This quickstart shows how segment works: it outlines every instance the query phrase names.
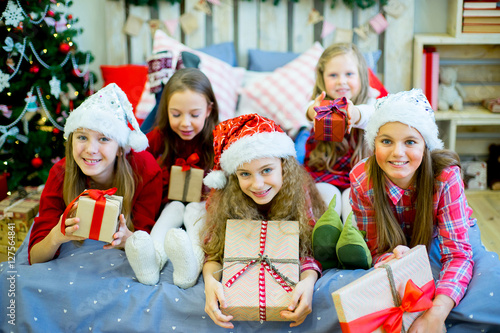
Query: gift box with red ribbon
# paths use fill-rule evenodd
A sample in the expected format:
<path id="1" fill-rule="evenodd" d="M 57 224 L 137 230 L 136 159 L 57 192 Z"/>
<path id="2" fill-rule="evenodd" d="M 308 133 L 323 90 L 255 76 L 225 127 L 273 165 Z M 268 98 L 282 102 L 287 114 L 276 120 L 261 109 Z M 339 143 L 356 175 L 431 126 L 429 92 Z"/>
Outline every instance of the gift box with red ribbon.
<path id="1" fill-rule="evenodd" d="M 393 259 L 381 267 L 373 270 L 360 278 L 332 293 L 333 299 L 338 316 L 342 332 L 382 332 L 393 333 L 407 331 L 415 319 L 432 306 L 432 300 L 434 296 L 435 286 L 425 245 L 418 245 L 403 255 L 402 259 Z"/>
<path id="2" fill-rule="evenodd" d="M 221 311 L 227 315 L 232 315 L 234 321 L 287 321 L 280 316 L 280 311 L 287 309 L 291 302 L 292 293 L 295 285 L 299 280 L 299 230 L 297 221 L 267 221 L 227 220 L 222 281 L 227 307 Z"/>
<path id="3" fill-rule="evenodd" d="M 317 114 L 314 119 L 314 127 L 315 139 L 321 141 L 340 142 L 343 140 L 347 125 L 347 118 L 345 113 L 341 110 L 347 108 L 347 99 L 343 97 L 335 100 L 323 100 L 319 106 L 314 108 Z"/>
<path id="4" fill-rule="evenodd" d="M 204 173 L 204 170 L 195 165 L 199 162 L 199 156 L 195 153 L 191 154 L 187 160 L 180 158 L 177 159 L 175 165 L 171 168 L 169 184 L 168 199 L 172 200 L 176 200 L 184 202 L 200 202 L 201 198 Z"/>
<path id="5" fill-rule="evenodd" d="M 119 226 L 119 216 L 121 213 L 123 197 L 115 195 L 117 188 L 112 188 L 106 191 L 90 189 L 83 192 L 68 205 L 63 215 L 63 221 L 65 220 L 69 211 L 77 199 L 78 204 L 75 216 L 80 219 L 79 225 L 79 229 L 73 233 L 73 235 L 106 242 L 110 244 L 113 240 L 113 236 Z M 65 235 L 65 225 L 61 223 L 61 231 Z"/>

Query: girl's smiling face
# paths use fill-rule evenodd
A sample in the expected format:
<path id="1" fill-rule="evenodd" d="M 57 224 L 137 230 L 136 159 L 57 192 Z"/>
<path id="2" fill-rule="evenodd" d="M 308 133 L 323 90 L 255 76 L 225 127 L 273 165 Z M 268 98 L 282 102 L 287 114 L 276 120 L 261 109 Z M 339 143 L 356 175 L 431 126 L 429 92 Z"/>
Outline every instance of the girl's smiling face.
<path id="1" fill-rule="evenodd" d="M 212 106 L 208 102 L 206 98 L 203 94 L 188 89 L 183 91 L 178 91 L 172 94 L 168 103 L 168 116 L 171 129 L 183 140 L 191 140 L 203 130 L 206 118 L 209 116 Z"/>
<path id="2" fill-rule="evenodd" d="M 377 135 L 375 139 L 375 156 L 377 163 L 391 181 L 401 188 L 406 189 L 411 185 L 415 173 L 422 161 L 425 148 L 425 142 L 422 136 L 417 130 L 399 122 L 389 122 L 380 127 Z"/>
<path id="3" fill-rule="evenodd" d="M 326 62 L 323 74 L 324 83 L 327 96 L 334 99 L 345 97 L 350 100 L 355 99 L 359 94 L 361 90 L 361 82 L 357 60 L 352 52 L 350 53 L 342 54 L 335 56 Z"/>
<path id="4" fill-rule="evenodd" d="M 119 153 L 119 145 L 117 141 L 106 136 L 99 132 L 83 128 L 79 128 L 73 132 L 72 144 L 73 152 L 73 157 L 75 161 L 85 175 L 91 177 L 96 183 L 105 185 L 113 182 L 115 160 Z"/>
<path id="5" fill-rule="evenodd" d="M 282 173 L 282 166 L 281 159 L 276 157 L 270 157 L 268 158 L 260 158 L 247 163 L 245 163 L 238 167 L 236 173 L 241 190 L 255 202 L 259 205 L 264 205 L 270 203 L 280 190 L 283 184 Z"/>

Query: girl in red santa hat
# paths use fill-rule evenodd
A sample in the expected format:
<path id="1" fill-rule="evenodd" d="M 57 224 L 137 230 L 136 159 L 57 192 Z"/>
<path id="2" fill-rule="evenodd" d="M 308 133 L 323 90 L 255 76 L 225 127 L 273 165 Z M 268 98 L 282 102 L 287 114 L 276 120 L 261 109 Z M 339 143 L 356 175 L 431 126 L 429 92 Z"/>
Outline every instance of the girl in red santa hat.
<path id="1" fill-rule="evenodd" d="M 295 157 L 296 154 L 293 141 L 272 121 L 255 114 L 248 114 L 220 123 L 214 132 L 214 141 L 215 161 L 213 171 L 205 177 L 204 183 L 213 189 L 207 201 L 207 211 L 206 226 L 203 230 L 202 239 L 206 260 L 203 269 L 206 299 L 205 310 L 217 325 L 227 328 L 233 328 L 232 316 L 224 315 L 221 311 L 227 306 L 220 280 L 225 239 L 226 222 L 228 219 L 298 221 L 300 233 L 299 238 L 299 251 L 301 266 L 300 280 L 294 289 L 288 309 L 281 312 L 282 318 L 293 322 L 290 327 L 300 325 L 312 310 L 312 301 L 314 286 L 321 273 L 320 265 L 312 258 L 311 241 L 311 233 L 316 220 L 326 211 L 326 206 L 309 174 L 300 166 Z"/>

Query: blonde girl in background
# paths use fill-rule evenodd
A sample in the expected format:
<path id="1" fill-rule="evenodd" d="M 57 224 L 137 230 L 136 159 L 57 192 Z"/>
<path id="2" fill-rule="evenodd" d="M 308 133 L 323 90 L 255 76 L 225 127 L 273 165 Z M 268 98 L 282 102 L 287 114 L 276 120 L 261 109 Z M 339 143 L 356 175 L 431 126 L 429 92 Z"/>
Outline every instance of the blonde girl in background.
<path id="1" fill-rule="evenodd" d="M 200 274 L 204 255 L 199 243 L 199 231 L 204 224 L 202 218 L 205 210 L 203 201 L 210 190 L 207 186 L 202 187 L 202 203 L 185 203 L 178 201 L 169 201 L 168 194 L 171 168 L 179 157 L 185 161 L 197 161 L 195 165 L 204 170 L 205 176 L 213 167 L 213 131 L 218 122 L 218 105 L 210 81 L 198 68 L 185 68 L 175 72 L 169 80 L 163 90 L 157 114 L 156 126 L 147 135 L 150 144 L 148 150 L 155 157 L 163 172 L 163 197 L 162 202 L 165 206 L 150 235 L 143 232 L 135 232 L 126 249 L 127 257 L 140 283 L 151 285 L 158 283 L 161 271 L 168 258 L 174 266 L 173 281 L 178 287 L 187 288 L 195 284 Z"/>
<path id="2" fill-rule="evenodd" d="M 332 100 L 343 97 L 347 98 L 348 102 L 347 110 L 348 127 L 349 131 L 345 133 L 343 142 L 334 142 L 318 141 L 314 139 L 314 129 L 312 129 L 306 144 L 306 150 L 304 164 L 307 170 L 315 181 L 325 201 L 329 202 L 336 195 L 337 202 L 335 209 L 344 222 L 351 210 L 349 203 L 349 173 L 352 167 L 367 154 L 363 140 L 364 129 L 374 110 L 375 97 L 379 94 L 369 86 L 368 69 L 365 59 L 356 46 L 349 43 L 339 43 L 332 45 L 325 49 L 318 61 L 316 69 L 316 82 L 313 92 L 314 99 L 309 106 L 306 113 L 307 118 L 312 121 L 316 115 L 315 107 L 319 106 L 323 100 Z"/>
<path id="3" fill-rule="evenodd" d="M 103 248 L 123 248 L 134 230 L 142 230 L 147 233 L 152 229 L 160 209 L 161 201 L 161 170 L 150 153 L 145 151 L 148 144 L 146 136 L 141 132 L 132 111 L 132 107 L 125 94 L 116 84 L 112 83 L 98 91 L 83 102 L 79 107 L 72 111 L 66 121 L 64 132 L 67 139 L 65 157 L 54 165 L 51 169 L 40 200 L 39 215 L 35 218 L 29 241 L 29 260 L 31 264 L 48 261 L 58 256 L 60 245 L 73 240 L 85 240 L 71 234 L 79 229 L 79 218 L 74 217 L 77 203 L 71 210 L 64 222 L 62 216 L 67 206 L 85 189 L 93 189 L 106 190 L 116 186 L 116 195 L 123 196 L 122 213 L 119 218 L 119 230 L 115 233 L 113 242 Z M 61 231 L 62 222 L 65 226 L 65 235 Z M 133 131 L 127 126 L 128 122 L 132 125 Z"/>
<path id="4" fill-rule="evenodd" d="M 300 282 L 296 285 L 288 311 L 282 311 L 281 316 L 293 322 L 291 327 L 301 324 L 312 310 L 312 299 L 315 281 L 321 276 L 321 270 L 317 262 L 312 258 L 311 235 L 315 222 L 325 211 L 326 207 L 310 177 L 296 160 L 294 143 L 273 121 L 255 114 L 249 114 L 222 122 L 216 128 L 214 141 L 215 159 L 214 170 L 205 177 L 204 183 L 213 189 L 207 203 L 207 215 L 206 226 L 203 230 L 202 240 L 206 258 L 203 268 L 206 300 L 205 311 L 217 325 L 226 328 L 233 328 L 232 317 L 222 314 L 221 309 L 225 308 L 226 304 L 222 285 L 220 281 L 225 238 L 226 223 L 227 219 L 298 221 L 300 233 L 299 248 L 301 260 L 301 269 Z"/>

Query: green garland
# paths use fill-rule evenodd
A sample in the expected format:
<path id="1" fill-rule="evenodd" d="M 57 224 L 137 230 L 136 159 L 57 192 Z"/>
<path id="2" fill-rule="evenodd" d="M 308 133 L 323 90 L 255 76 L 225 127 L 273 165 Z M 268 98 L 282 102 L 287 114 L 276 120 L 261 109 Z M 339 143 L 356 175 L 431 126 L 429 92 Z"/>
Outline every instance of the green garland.
<path id="1" fill-rule="evenodd" d="M 347 7 L 351 8 L 358 7 L 362 9 L 370 8 L 376 4 L 377 0 L 342 0 Z M 159 0 L 126 0 L 126 3 L 130 5 L 141 6 L 151 6 L 157 8 Z M 183 0 L 160 0 L 162 1 L 166 1 L 172 4 L 179 3 Z M 331 8 L 333 8 L 337 5 L 337 0 L 331 0 Z M 381 7 L 387 4 L 388 0 L 379 0 Z M 273 5 L 278 5 L 281 0 L 273 0 Z M 284 0 L 283 1 L 297 2 L 300 0 Z M 268 0 L 261 0 L 262 2 L 266 2 Z M 254 1 L 252 0 L 244 0 L 247 1 Z M 327 0 L 321 0 L 324 2 Z"/>

